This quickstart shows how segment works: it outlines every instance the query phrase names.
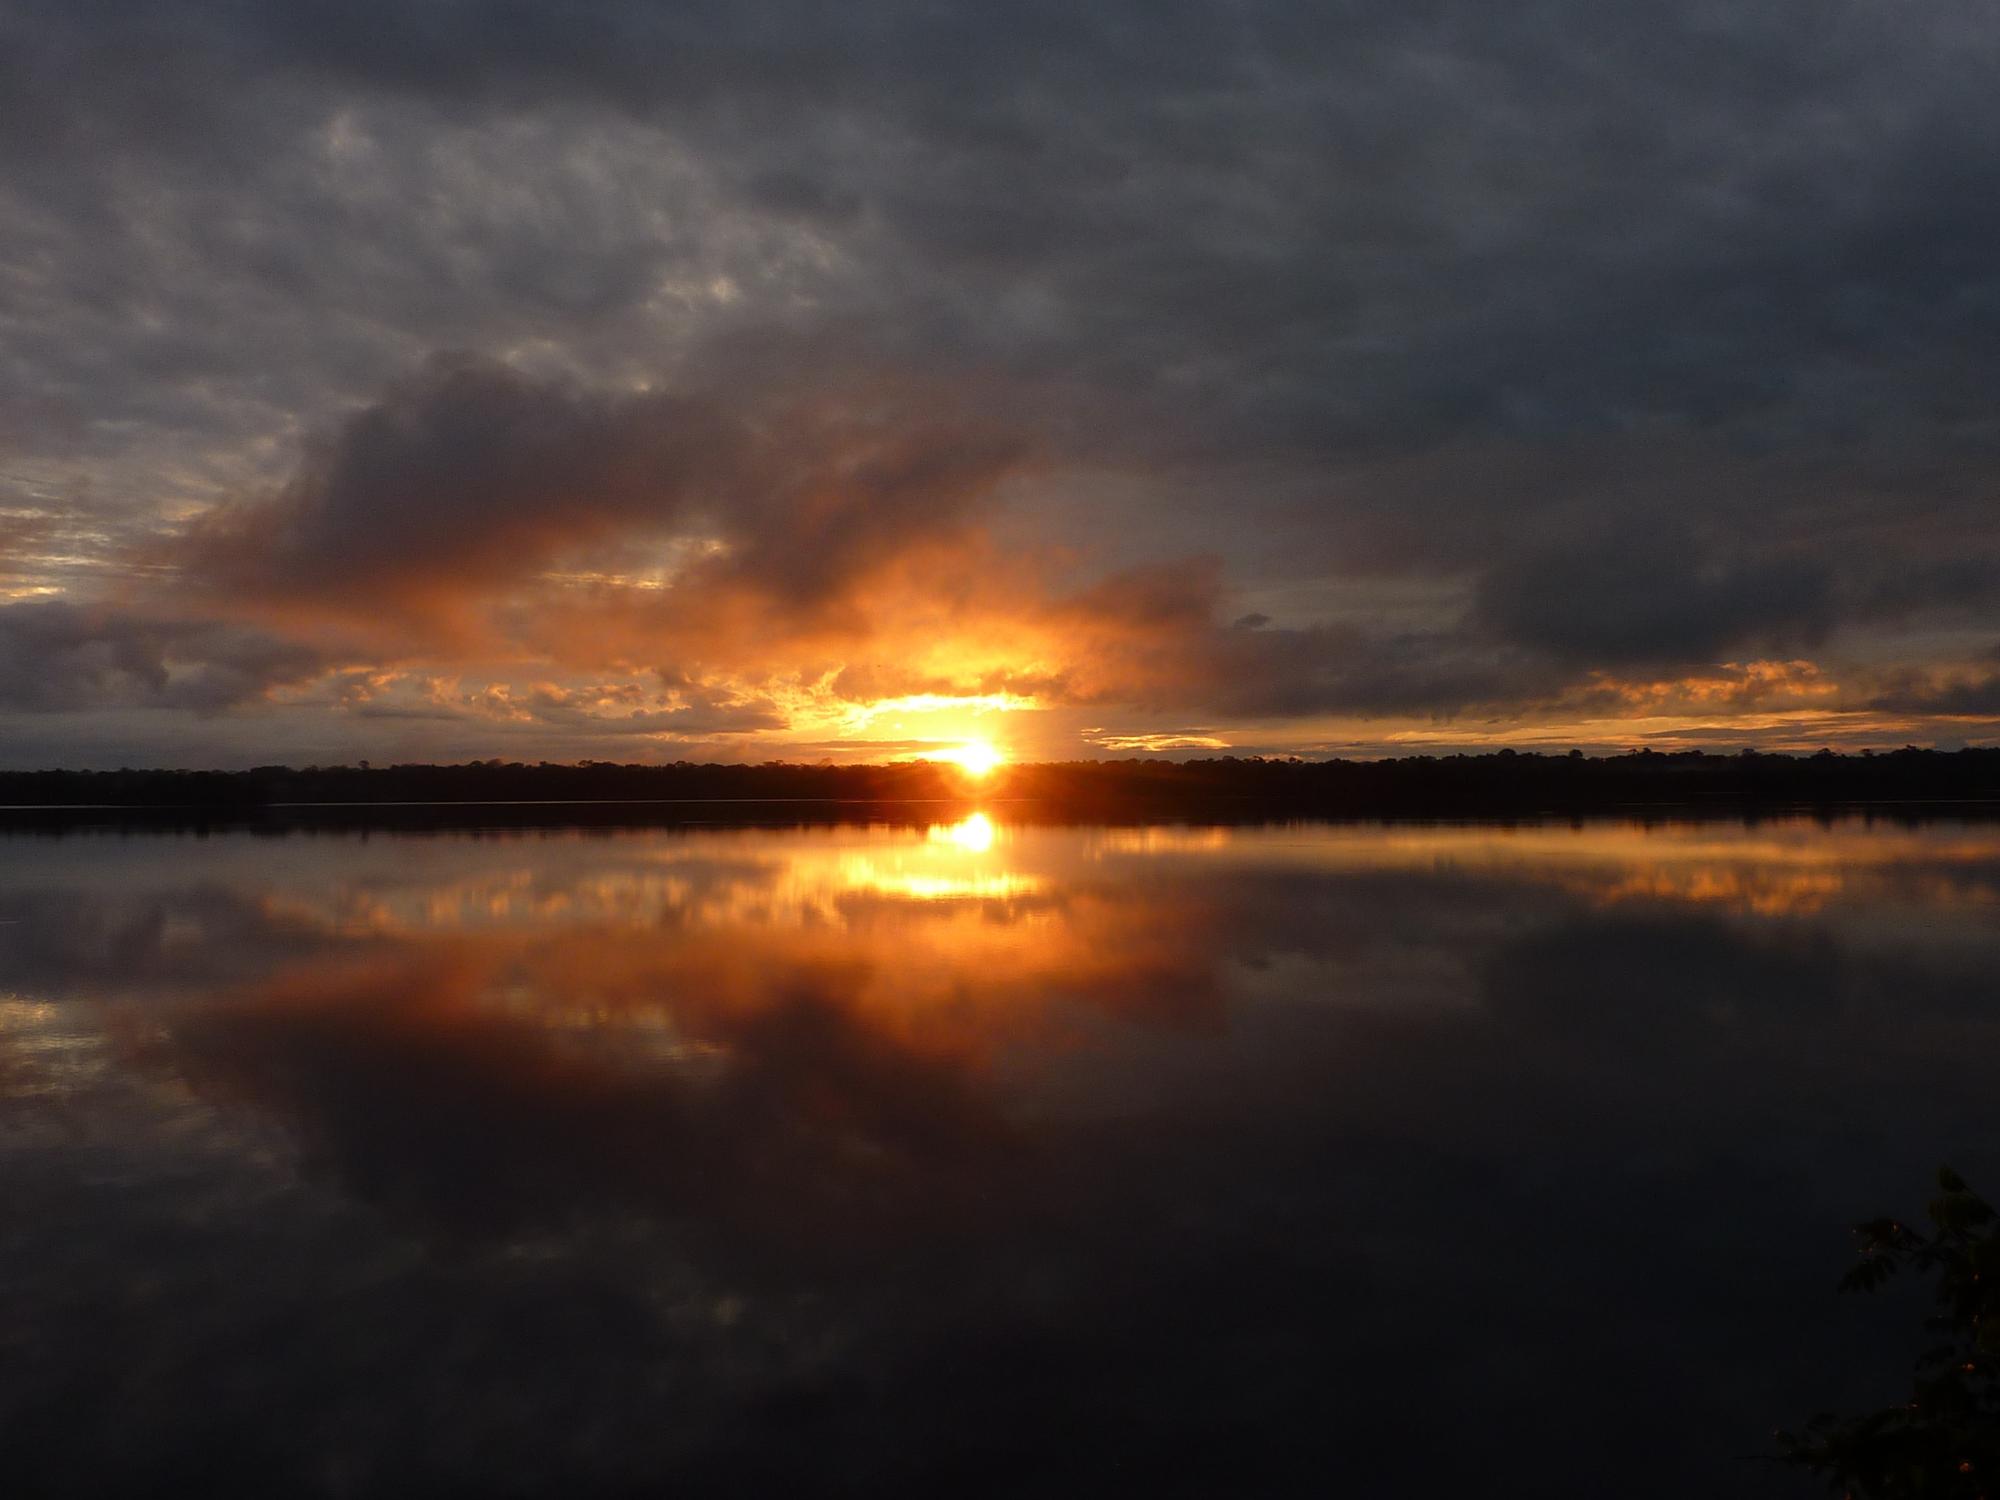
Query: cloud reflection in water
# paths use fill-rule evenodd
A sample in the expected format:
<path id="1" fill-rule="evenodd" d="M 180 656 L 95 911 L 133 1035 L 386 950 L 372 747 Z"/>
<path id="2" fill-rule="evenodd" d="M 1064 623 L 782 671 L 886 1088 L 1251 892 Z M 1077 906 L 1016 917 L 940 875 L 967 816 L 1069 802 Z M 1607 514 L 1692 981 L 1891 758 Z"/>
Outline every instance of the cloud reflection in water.
<path id="1" fill-rule="evenodd" d="M 1531 1462 L 1548 1494 L 1724 1492 L 1772 1420 L 1841 1396 L 1854 1346 L 1881 1332 L 1823 1299 L 1848 1218 L 1903 1191 L 1937 1155 L 2000 1164 L 1988 1101 L 2000 1050 L 1999 836 L 1983 826 L 1051 829 L 989 817 L 955 825 L 575 837 L 6 841 L 0 852 L 0 1175 L 21 1213 L 0 1262 L 16 1357 L 0 1380 L 15 1470 L 50 1492 L 188 1482 L 353 1494 L 394 1482 L 618 1492 L 633 1486 L 985 1493 L 1137 1482 L 1163 1493 L 1324 1488 L 1437 1494 Z"/>

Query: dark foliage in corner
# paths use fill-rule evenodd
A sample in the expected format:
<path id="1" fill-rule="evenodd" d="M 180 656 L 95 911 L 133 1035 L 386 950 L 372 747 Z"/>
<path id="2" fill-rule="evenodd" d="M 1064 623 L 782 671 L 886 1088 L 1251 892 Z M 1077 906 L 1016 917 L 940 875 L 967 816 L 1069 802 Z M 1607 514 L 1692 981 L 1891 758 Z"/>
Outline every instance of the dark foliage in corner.
<path id="1" fill-rule="evenodd" d="M 1885 1217 L 1857 1225 L 1862 1261 L 1842 1280 L 1842 1290 L 1873 1291 L 1904 1270 L 1936 1275 L 1936 1313 L 1925 1322 L 1940 1340 L 1917 1361 L 1910 1400 L 1862 1417 L 1815 1416 L 1801 1431 L 1777 1434 L 1783 1459 L 1827 1479 L 1833 1491 L 1857 1500 L 1979 1500 L 2000 1495 L 2000 1226 L 1994 1209 L 1948 1168 L 1939 1172 L 1940 1195 L 1929 1206 L 1930 1234 Z"/>

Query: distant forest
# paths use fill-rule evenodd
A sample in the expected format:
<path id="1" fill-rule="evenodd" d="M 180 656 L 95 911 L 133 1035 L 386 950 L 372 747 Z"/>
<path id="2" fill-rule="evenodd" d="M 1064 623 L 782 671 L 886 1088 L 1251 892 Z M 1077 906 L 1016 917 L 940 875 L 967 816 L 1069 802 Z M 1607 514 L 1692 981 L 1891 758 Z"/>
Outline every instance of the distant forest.
<path id="1" fill-rule="evenodd" d="M 1849 804 L 1968 803 L 2000 799 L 2000 748 L 1945 752 L 1909 748 L 1887 753 L 1790 755 L 1642 751 L 1605 757 L 1499 752 L 1357 761 L 1224 757 L 1177 762 L 1139 759 L 1012 765 L 976 782 L 954 766 L 926 762 L 844 766 L 771 763 L 758 765 L 475 762 L 455 765 L 261 767 L 242 771 L 133 770 L 0 772 L 0 802 L 17 822 L 33 809 L 177 810 L 240 816 L 290 809 L 469 804 L 649 804 L 660 805 L 702 802 L 797 804 L 787 816 L 846 816 L 835 804 L 1020 802 L 1028 815 L 1124 817 L 1189 816 L 1533 816 L 1652 808 L 1720 811 Z M 515 820 L 575 820 L 577 815 L 552 809 Z"/>

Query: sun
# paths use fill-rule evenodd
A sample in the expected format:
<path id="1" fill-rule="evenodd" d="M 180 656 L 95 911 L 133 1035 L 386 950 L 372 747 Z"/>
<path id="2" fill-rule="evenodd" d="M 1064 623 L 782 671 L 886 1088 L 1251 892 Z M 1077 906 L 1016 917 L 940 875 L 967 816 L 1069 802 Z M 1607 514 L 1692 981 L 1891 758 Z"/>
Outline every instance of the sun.
<path id="1" fill-rule="evenodd" d="M 1005 756 L 991 742 L 976 739 L 948 749 L 932 752 L 925 758 L 955 764 L 968 774 L 976 778 L 984 778 L 1005 762 Z"/>

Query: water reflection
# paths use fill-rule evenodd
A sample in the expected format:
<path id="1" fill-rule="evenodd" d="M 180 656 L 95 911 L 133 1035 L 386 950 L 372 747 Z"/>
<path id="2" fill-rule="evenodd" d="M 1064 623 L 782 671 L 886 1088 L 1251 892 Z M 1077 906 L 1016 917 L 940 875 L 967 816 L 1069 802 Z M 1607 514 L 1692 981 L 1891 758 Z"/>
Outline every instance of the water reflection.
<path id="1" fill-rule="evenodd" d="M 1851 1357 L 1895 1317 L 1826 1304 L 1843 1225 L 1949 1156 L 1973 1171 L 2000 1163 L 1990 1084 L 2000 1047 L 2000 831 L 1979 824 L 1060 829 L 983 814 L 950 825 L 553 836 L 0 840 L 0 1188 L 19 1209 L 0 1245 L 0 1431 L 30 1492 L 206 1485 L 347 1494 L 383 1487 L 1020 1492 L 1137 1485 L 1161 1492 L 1456 1494 L 1532 1468 L 1542 1494 L 1774 1493 L 1777 1477 L 1733 1463 L 1778 1419 L 1870 1389 Z"/>

